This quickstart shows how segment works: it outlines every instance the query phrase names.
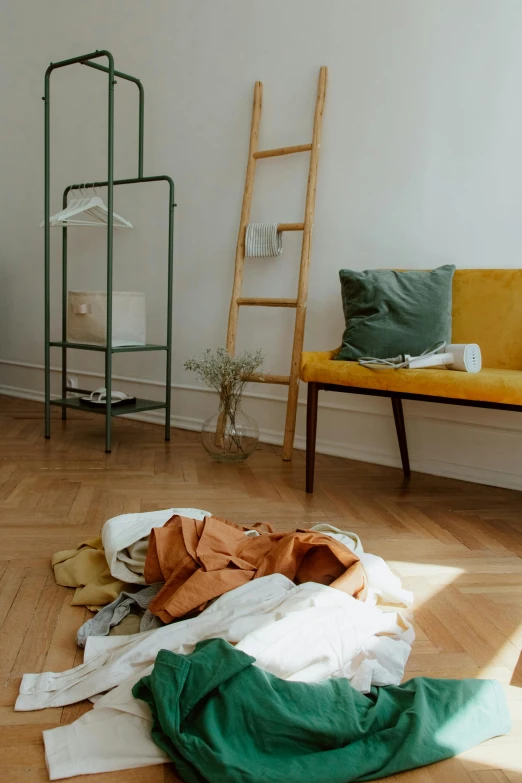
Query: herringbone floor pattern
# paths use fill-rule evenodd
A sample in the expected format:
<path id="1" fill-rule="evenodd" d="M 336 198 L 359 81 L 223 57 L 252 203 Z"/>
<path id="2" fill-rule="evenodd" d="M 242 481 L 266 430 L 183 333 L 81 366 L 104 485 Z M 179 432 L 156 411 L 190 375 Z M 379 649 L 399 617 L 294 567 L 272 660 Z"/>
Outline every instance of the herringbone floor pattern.
<path id="1" fill-rule="evenodd" d="M 417 474 L 406 485 L 399 470 L 318 455 L 315 495 L 304 494 L 304 454 L 296 452 L 292 463 L 281 463 L 278 448 L 262 444 L 246 465 L 216 465 L 203 453 L 197 433 L 174 430 L 171 444 L 164 444 L 161 427 L 116 418 L 112 455 L 103 453 L 103 419 L 92 414 L 76 414 L 65 425 L 55 416 L 51 441 L 43 440 L 43 405 L 0 397 L 0 780 L 4 783 L 39 783 L 46 780 L 41 729 L 70 722 L 90 707 L 83 704 L 31 713 L 15 713 L 12 708 L 22 673 L 65 669 L 82 661 L 75 644 L 75 631 L 89 613 L 70 604 L 72 592 L 55 584 L 49 562 L 52 552 L 74 546 L 97 532 L 107 518 L 125 512 L 177 506 L 201 507 L 237 522 L 265 520 L 284 530 L 326 521 L 359 534 L 367 551 L 384 556 L 416 597 L 414 616 L 417 635 L 406 676 L 422 675 L 441 677 L 495 677 L 506 686 L 515 722 L 510 736 L 492 740 L 456 759 L 393 778 L 404 783 L 521 783 L 522 773 L 522 493 Z M 174 783 L 177 779 L 169 766 L 80 778 L 91 783 Z"/>

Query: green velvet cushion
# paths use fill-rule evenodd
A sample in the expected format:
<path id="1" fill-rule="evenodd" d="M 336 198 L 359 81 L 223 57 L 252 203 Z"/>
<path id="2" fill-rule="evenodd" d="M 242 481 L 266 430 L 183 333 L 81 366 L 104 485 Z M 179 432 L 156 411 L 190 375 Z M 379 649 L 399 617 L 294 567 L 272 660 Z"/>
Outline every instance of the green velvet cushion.
<path id="1" fill-rule="evenodd" d="M 455 269 L 454 265 L 445 265 L 430 271 L 416 271 L 370 270 L 359 272 L 343 269 L 339 272 L 341 283 L 343 307 L 346 325 L 340 353 L 334 358 L 338 360 L 355 360 L 361 357 L 389 358 L 402 354 L 418 355 L 438 341 L 451 341 L 452 305 L 452 280 Z"/>

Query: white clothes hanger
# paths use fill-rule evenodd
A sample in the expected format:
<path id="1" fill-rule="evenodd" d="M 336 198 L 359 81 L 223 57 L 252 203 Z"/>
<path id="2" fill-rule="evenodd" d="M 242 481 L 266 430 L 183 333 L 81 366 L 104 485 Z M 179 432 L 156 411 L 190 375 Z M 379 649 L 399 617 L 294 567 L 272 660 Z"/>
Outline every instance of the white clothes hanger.
<path id="1" fill-rule="evenodd" d="M 51 225 L 59 221 L 63 221 L 68 213 L 73 210 L 85 199 L 75 198 L 71 199 L 67 207 L 55 214 L 50 217 L 49 221 Z M 45 226 L 43 220 L 39 227 Z"/>
<path id="2" fill-rule="evenodd" d="M 95 195 L 83 199 L 73 210 L 68 212 L 67 217 L 67 223 L 75 225 L 98 225 L 103 226 L 107 225 L 108 209 L 101 197 L 97 195 L 95 190 Z M 113 212 L 113 221 L 115 228 L 125 227 L 132 228 L 132 224 L 117 213 Z M 74 218 L 74 216 L 83 213 L 93 219 L 91 220 L 82 220 L 79 218 Z"/>
<path id="3" fill-rule="evenodd" d="M 65 221 L 68 215 L 72 214 L 80 205 L 86 201 L 85 195 L 81 189 L 78 190 L 81 195 L 81 199 L 77 196 L 71 199 L 67 206 L 55 214 L 50 217 L 49 221 L 50 225 L 62 225 Z M 44 221 L 41 222 L 40 227 L 44 227 Z"/>
<path id="4" fill-rule="evenodd" d="M 101 197 L 96 194 L 92 196 L 88 197 L 83 196 L 83 192 L 80 188 L 83 198 L 73 198 L 65 208 L 50 217 L 49 222 L 50 227 L 77 226 L 83 225 L 83 226 L 106 227 L 108 223 L 108 209 Z M 124 228 L 133 228 L 132 224 L 120 215 L 113 211 L 113 225 L 115 229 Z M 44 227 L 44 221 L 41 222 L 40 227 Z"/>

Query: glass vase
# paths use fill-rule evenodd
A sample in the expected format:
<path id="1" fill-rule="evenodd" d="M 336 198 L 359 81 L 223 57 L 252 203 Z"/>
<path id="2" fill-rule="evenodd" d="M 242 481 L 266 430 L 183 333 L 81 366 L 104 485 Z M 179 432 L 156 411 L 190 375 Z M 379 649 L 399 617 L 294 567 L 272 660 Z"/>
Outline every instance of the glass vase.
<path id="1" fill-rule="evenodd" d="M 228 410 L 221 408 L 218 412 L 206 420 L 202 426 L 201 439 L 204 447 L 210 456 L 218 462 L 238 462 L 246 460 L 255 449 L 259 440 L 259 429 L 256 421 L 247 415 L 240 409 Z"/>

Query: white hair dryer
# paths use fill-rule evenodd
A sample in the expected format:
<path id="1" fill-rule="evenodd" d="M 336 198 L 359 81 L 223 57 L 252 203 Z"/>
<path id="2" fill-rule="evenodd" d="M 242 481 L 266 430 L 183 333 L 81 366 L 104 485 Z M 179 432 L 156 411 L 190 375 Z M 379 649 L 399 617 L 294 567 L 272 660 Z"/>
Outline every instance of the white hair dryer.
<path id="1" fill-rule="evenodd" d="M 453 344 L 439 343 L 418 356 L 402 355 L 388 359 L 383 359 L 364 357 L 357 359 L 360 364 L 371 369 L 418 369 L 439 366 L 443 366 L 451 370 L 475 373 L 481 371 L 482 361 L 480 347 L 476 344 Z"/>
<path id="2" fill-rule="evenodd" d="M 444 347 L 443 352 L 430 355 L 409 358 L 408 367 L 414 369 L 444 365 L 447 369 L 475 373 L 481 371 L 482 361 L 480 347 L 476 344 L 449 344 Z"/>

